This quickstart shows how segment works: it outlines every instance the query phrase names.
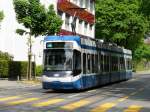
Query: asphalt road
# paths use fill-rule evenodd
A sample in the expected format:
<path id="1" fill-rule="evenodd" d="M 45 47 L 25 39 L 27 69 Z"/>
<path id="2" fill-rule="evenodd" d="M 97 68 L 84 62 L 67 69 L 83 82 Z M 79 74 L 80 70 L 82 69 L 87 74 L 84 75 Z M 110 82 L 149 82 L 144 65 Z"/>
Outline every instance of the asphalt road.
<path id="1" fill-rule="evenodd" d="M 71 91 L 67 92 L 61 91 L 45 90 L 41 89 L 41 85 L 39 84 L 25 84 L 20 82 L 12 81 L 0 80 L 0 112 L 150 112 L 150 74 L 137 74 L 139 75 L 134 75 L 133 79 L 126 81 L 114 84 L 101 87 L 89 90 L 79 92 L 75 91 Z"/>

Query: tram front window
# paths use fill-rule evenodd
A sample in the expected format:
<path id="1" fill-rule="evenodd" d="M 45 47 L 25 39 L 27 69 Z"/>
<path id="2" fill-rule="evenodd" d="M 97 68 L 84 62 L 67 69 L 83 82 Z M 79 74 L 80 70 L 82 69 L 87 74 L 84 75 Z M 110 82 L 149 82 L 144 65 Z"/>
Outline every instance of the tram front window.
<path id="1" fill-rule="evenodd" d="M 46 49 L 44 52 L 45 57 L 44 70 L 49 71 L 57 71 L 55 70 L 62 71 L 71 71 L 72 69 L 72 63 L 73 51 L 69 49 Z"/>

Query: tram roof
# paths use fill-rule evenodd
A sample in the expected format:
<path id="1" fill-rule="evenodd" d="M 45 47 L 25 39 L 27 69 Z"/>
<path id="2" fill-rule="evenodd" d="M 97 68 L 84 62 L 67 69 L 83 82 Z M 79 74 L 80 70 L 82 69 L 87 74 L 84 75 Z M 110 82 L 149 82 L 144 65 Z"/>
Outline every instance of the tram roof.
<path id="1" fill-rule="evenodd" d="M 76 41 L 79 45 L 80 43 L 80 36 L 76 36 L 72 35 L 68 36 L 69 35 L 65 36 L 47 36 L 44 38 L 44 42 L 49 41 Z"/>
<path id="2" fill-rule="evenodd" d="M 84 38 L 76 35 L 63 35 L 61 36 L 47 36 L 44 38 L 44 42 L 49 41 L 76 41 L 80 46 L 81 44 L 81 38 Z M 97 42 L 103 46 L 100 46 L 106 48 L 104 49 L 109 49 L 120 52 L 123 52 L 128 54 L 132 54 L 131 50 L 126 49 L 122 47 L 115 45 L 117 44 L 109 43 L 105 42 L 99 39 L 94 39 L 88 38 L 89 40 Z M 87 39 L 86 37 L 85 39 Z"/>

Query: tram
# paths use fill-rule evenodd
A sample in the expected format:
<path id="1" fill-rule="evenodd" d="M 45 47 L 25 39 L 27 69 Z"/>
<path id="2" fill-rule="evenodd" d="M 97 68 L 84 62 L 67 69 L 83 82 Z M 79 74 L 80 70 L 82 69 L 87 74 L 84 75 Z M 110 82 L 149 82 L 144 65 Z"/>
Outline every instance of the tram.
<path id="1" fill-rule="evenodd" d="M 79 36 L 47 36 L 44 40 L 43 60 L 44 64 L 44 69 L 42 77 L 42 83 L 43 89 L 55 89 L 53 90 L 65 89 L 69 90 L 70 89 L 75 89 L 80 90 L 89 88 L 97 86 L 103 85 L 120 81 L 128 80 L 128 79 L 132 78 L 132 52 L 129 50 L 120 47 L 114 44 L 104 42 L 101 40 L 88 38 L 84 38 Z"/>

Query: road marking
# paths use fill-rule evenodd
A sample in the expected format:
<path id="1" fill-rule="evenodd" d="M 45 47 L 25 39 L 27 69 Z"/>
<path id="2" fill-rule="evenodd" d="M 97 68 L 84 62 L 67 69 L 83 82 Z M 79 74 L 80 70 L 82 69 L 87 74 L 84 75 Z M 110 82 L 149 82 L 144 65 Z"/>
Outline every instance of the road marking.
<path id="1" fill-rule="evenodd" d="M 142 106 L 136 105 L 130 105 L 132 106 L 128 106 L 130 107 L 122 112 L 139 112 L 141 110 Z"/>
<path id="2" fill-rule="evenodd" d="M 89 93 L 92 92 L 96 92 L 96 90 L 95 90 L 86 91 Z"/>
<path id="3" fill-rule="evenodd" d="M 117 103 L 107 103 L 103 104 L 91 110 L 90 112 L 105 112 L 109 109 L 117 105 Z"/>
<path id="4" fill-rule="evenodd" d="M 124 101 L 130 97 L 128 96 L 124 96 L 126 97 L 120 98 L 116 101 L 120 102 Z"/>
<path id="5" fill-rule="evenodd" d="M 120 102 L 122 102 L 129 98 L 129 96 L 124 96 L 126 97 L 119 98 L 118 100 L 110 102 L 111 103 L 106 103 L 102 104 L 95 108 L 90 111 L 91 112 L 105 112 L 115 106 Z"/>
<path id="6" fill-rule="evenodd" d="M 7 103 L 10 105 L 16 105 L 29 102 L 35 101 L 40 99 L 38 98 L 26 98 L 28 99 L 20 100 Z"/>
<path id="7" fill-rule="evenodd" d="M 17 99 L 21 98 L 23 96 L 33 94 L 31 93 L 24 93 L 24 94 L 16 96 L 1 97 L 0 100 L 1 101 L 5 101 Z"/>
<path id="8" fill-rule="evenodd" d="M 129 95 L 134 95 L 138 93 L 139 92 L 134 92 Z"/>
<path id="9" fill-rule="evenodd" d="M 20 98 L 20 96 L 12 96 L 10 97 L 0 98 L 0 101 L 5 101 L 12 100 Z"/>
<path id="10" fill-rule="evenodd" d="M 137 78 L 132 78 L 131 81 L 137 80 Z"/>
<path id="11" fill-rule="evenodd" d="M 146 88 L 140 88 L 139 91 L 142 91 Z"/>
<path id="12" fill-rule="evenodd" d="M 80 100 L 80 101 L 69 104 L 66 105 L 61 107 L 61 108 L 66 110 L 70 110 L 70 111 L 81 107 L 86 105 L 90 103 L 90 101 L 86 100 Z"/>
<path id="13" fill-rule="evenodd" d="M 130 94 L 131 96 L 137 94 L 139 92 L 144 90 L 146 88 L 140 88 L 139 90 Z"/>
<path id="14" fill-rule="evenodd" d="M 64 99 L 51 99 L 51 100 L 39 103 L 33 104 L 34 107 L 40 107 L 49 106 L 49 105 L 58 103 L 64 101 Z"/>
<path id="15" fill-rule="evenodd" d="M 69 96 L 68 97 L 68 98 L 72 98 L 80 95 L 81 94 L 77 94 Z"/>

